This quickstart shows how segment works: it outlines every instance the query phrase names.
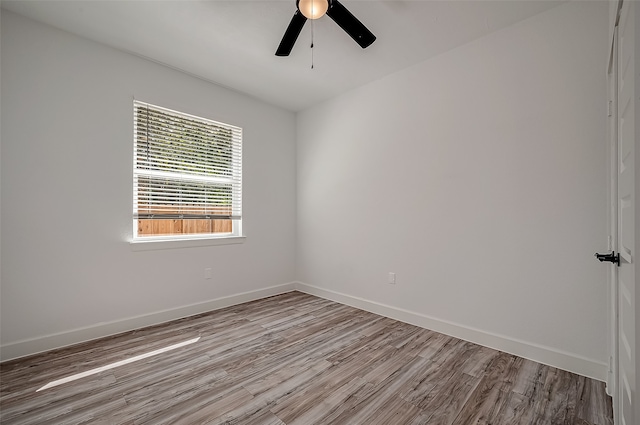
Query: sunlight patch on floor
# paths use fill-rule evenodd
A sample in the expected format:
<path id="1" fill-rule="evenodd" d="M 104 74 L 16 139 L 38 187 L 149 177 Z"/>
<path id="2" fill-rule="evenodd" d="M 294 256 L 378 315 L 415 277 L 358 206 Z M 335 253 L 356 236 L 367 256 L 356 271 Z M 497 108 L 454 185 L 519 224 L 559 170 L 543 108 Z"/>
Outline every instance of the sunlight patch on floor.
<path id="1" fill-rule="evenodd" d="M 113 363 L 100 367 L 76 374 L 50 382 L 37 390 L 35 391 L 37 392 L 57 386 L 108 370 L 127 364 L 147 358 L 163 353 L 197 342 L 201 337 L 197 337 L 189 340 L 156 350 Z"/>

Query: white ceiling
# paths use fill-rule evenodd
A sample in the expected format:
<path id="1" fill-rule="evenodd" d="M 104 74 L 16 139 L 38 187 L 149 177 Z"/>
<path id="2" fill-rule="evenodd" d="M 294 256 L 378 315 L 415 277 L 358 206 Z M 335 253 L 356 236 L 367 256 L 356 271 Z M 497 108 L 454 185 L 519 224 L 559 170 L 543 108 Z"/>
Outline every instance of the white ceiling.
<path id="1" fill-rule="evenodd" d="M 362 49 L 327 16 L 314 21 L 314 70 L 310 69 L 311 61 L 310 39 L 311 21 L 307 22 L 290 56 L 277 58 L 274 53 L 295 9 L 295 0 L 169 1 L 112 1 L 2 0 L 3 8 L 76 34 L 161 63 L 293 111 L 301 110 L 346 91 L 370 82 L 559 5 L 561 1 L 519 0 L 374 1 L 342 0 L 340 1 L 378 37 L 368 49 Z"/>

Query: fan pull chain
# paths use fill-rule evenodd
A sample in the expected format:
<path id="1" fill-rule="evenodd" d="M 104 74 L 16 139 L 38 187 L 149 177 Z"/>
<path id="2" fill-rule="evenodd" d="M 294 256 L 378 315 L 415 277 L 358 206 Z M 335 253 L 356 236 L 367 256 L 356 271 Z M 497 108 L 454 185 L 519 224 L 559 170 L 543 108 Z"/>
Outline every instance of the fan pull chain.
<path id="1" fill-rule="evenodd" d="M 311 69 L 314 69 L 314 49 L 313 51 L 314 45 L 314 22 L 315 21 L 311 20 L 311 46 L 310 44 L 311 52 Z"/>

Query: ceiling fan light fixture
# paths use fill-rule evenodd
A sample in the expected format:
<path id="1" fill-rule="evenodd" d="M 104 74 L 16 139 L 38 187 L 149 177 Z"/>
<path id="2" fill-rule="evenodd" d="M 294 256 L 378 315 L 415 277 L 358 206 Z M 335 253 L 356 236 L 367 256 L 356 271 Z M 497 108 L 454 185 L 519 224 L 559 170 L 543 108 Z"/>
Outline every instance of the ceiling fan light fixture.
<path id="1" fill-rule="evenodd" d="M 328 0 L 298 0 L 298 8 L 303 15 L 308 19 L 317 19 L 325 15 L 328 9 L 329 4 Z"/>

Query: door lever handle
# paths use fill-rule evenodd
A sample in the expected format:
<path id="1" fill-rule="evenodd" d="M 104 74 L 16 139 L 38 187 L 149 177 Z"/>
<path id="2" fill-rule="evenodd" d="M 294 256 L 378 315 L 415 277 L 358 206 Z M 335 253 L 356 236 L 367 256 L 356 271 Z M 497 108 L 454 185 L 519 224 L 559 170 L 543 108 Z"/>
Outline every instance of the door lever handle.
<path id="1" fill-rule="evenodd" d="M 615 263 L 618 267 L 620 264 L 620 259 L 619 254 L 616 254 L 614 250 L 610 253 L 605 254 L 595 253 L 595 257 L 601 262 L 605 261 Z"/>

